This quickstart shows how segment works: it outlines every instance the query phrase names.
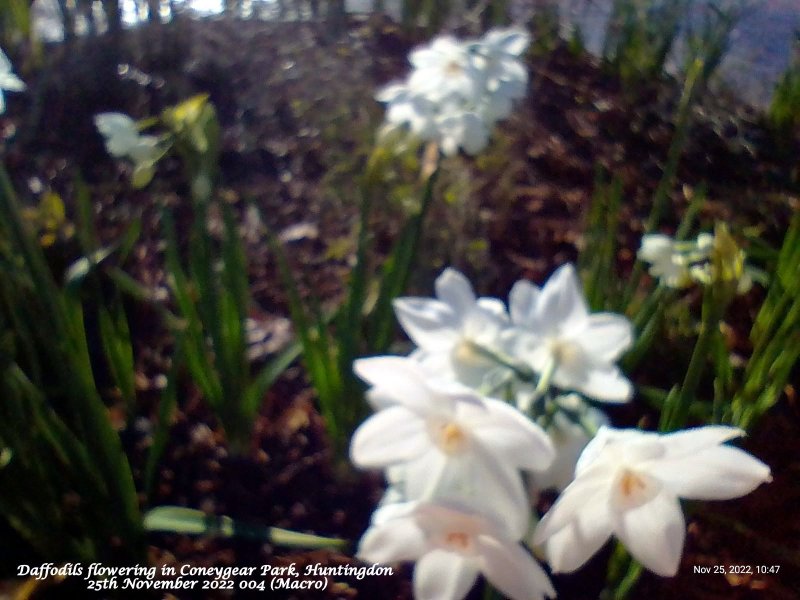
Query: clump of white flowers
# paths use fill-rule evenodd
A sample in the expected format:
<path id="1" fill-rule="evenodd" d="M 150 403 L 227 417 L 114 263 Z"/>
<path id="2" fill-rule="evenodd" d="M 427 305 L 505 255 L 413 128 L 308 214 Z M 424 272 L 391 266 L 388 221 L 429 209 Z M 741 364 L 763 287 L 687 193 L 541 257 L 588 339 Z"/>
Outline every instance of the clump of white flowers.
<path id="1" fill-rule="evenodd" d="M 752 287 L 753 277 L 758 277 L 758 272 L 746 265 L 744 252 L 736 243 L 723 225 L 718 225 L 713 234 L 701 233 L 695 240 L 678 241 L 664 234 L 647 234 L 642 237 L 640 248 L 637 255 L 640 260 L 649 264 L 649 273 L 667 287 L 679 289 L 688 287 L 696 283 L 707 285 L 724 280 L 733 283 L 736 293 L 744 294 Z"/>
<path id="2" fill-rule="evenodd" d="M 644 566 L 661 575 L 675 574 L 682 553 L 685 523 L 678 499 L 728 499 L 744 495 L 771 478 L 768 467 L 743 451 L 720 444 L 744 433 L 736 428 L 712 426 L 666 434 L 611 429 L 607 417 L 591 403 L 618 403 L 630 400 L 634 388 L 615 363 L 633 344 L 632 324 L 621 314 L 589 312 L 574 266 L 564 264 L 541 288 L 525 280 L 514 284 L 507 307 L 500 299 L 477 296 L 466 276 L 450 268 L 435 280 L 435 298 L 407 297 L 395 300 L 396 316 L 416 348 L 408 357 L 375 357 L 356 361 L 354 371 L 371 386 L 367 398 L 376 412 L 357 429 L 351 443 L 351 458 L 358 467 L 385 469 L 389 488 L 360 544 L 358 556 L 370 562 L 415 561 L 414 588 L 417 599 L 463 599 L 480 574 L 511 599 L 552 597 L 555 593 L 545 573 L 522 544 L 530 538 L 531 493 L 554 487 L 562 494 L 534 531 L 533 542 L 543 546 L 553 572 L 576 570 L 615 534 Z"/>
<path id="3" fill-rule="evenodd" d="M 702 234 L 694 241 L 679 242 L 664 234 L 647 234 L 642 237 L 640 248 L 637 255 L 640 260 L 650 264 L 649 273 L 667 287 L 676 288 L 685 288 L 695 283 L 695 276 L 700 273 L 697 268 L 708 261 L 713 244 L 713 236 L 709 234 Z"/>
<path id="4" fill-rule="evenodd" d="M 4 113 L 6 105 L 3 91 L 23 91 L 27 88 L 24 83 L 18 76 L 13 73 L 12 64 L 3 51 L 0 48 L 0 114 Z"/>
<path id="5" fill-rule="evenodd" d="M 445 155 L 456 154 L 460 148 L 469 154 L 477 154 L 487 145 L 491 129 L 495 123 L 509 115 L 514 101 L 524 97 L 527 91 L 528 73 L 521 59 L 530 42 L 530 36 L 521 29 L 490 30 L 483 38 L 460 41 L 450 36 L 437 37 L 430 44 L 411 51 L 409 59 L 414 69 L 405 82 L 389 84 L 375 95 L 378 101 L 387 103 L 386 122 L 389 128 L 408 128 L 412 134 L 424 141 L 436 141 Z"/>

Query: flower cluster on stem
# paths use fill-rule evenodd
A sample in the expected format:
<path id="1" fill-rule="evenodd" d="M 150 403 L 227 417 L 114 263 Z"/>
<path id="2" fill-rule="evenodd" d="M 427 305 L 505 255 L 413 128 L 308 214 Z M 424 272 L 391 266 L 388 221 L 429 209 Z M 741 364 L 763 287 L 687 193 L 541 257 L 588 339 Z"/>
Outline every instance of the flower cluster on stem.
<path id="1" fill-rule="evenodd" d="M 633 343 L 632 324 L 621 314 L 589 312 L 574 266 L 567 264 L 556 270 L 542 288 L 525 280 L 514 284 L 507 306 L 499 299 L 477 296 L 466 276 L 448 268 L 435 281 L 435 298 L 407 297 L 394 301 L 395 314 L 416 348 L 408 357 L 374 357 L 355 361 L 355 372 L 371 386 L 367 397 L 376 412 L 357 429 L 351 443 L 351 459 L 362 468 L 385 468 L 389 487 L 360 544 L 359 557 L 373 562 L 415 560 L 414 587 L 416 598 L 463 599 L 480 574 L 511 599 L 553 597 L 554 591 L 542 568 L 520 544 L 525 538 L 542 547 L 553 572 L 575 571 L 615 535 L 643 566 L 662 576 L 677 573 L 686 529 L 679 499 L 731 499 L 748 493 L 770 478 L 769 467 L 745 452 L 722 444 L 743 434 L 738 428 L 710 426 L 664 434 L 610 428 L 608 418 L 591 403 L 620 403 L 630 400 L 634 388 L 615 363 Z M 534 494 L 550 487 L 562 492 L 530 537 L 531 503 L 526 489 Z"/>
<path id="2" fill-rule="evenodd" d="M 446 155 L 456 154 L 460 148 L 469 154 L 477 154 L 487 145 L 491 129 L 496 122 L 507 117 L 510 113 L 514 102 L 526 95 L 528 75 L 521 58 L 531 41 L 527 32 L 513 28 L 491 31 L 479 39 L 460 41 L 450 36 L 437 37 L 430 44 L 413 50 L 408 58 L 414 69 L 405 81 L 392 83 L 378 91 L 376 99 L 387 104 L 386 121 L 388 128 L 406 128 L 415 136 L 424 141 L 436 141 Z"/>

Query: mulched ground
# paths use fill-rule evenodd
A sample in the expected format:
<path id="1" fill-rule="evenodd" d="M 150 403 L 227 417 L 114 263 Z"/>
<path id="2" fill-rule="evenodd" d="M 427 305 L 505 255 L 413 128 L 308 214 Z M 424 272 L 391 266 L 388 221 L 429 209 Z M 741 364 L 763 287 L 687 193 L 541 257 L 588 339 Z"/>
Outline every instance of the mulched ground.
<path id="1" fill-rule="evenodd" d="M 339 39 L 309 23 L 275 24 L 220 19 L 140 28 L 119 40 L 78 41 L 72 48 L 49 47 L 47 66 L 35 76 L 25 75 L 37 104 L 11 100 L 3 131 L 17 131 L 6 160 L 18 189 L 33 200 L 39 187 L 56 189 L 69 200 L 78 171 L 90 184 L 102 238 L 115 239 L 134 214 L 143 217 L 143 235 L 125 269 L 152 288 L 165 288 L 159 212 L 166 204 L 186 218 L 186 189 L 178 163 L 165 160 L 154 183 L 142 192 L 128 189 L 126 168 L 108 159 L 90 118 L 103 110 L 120 110 L 142 118 L 195 93 L 209 92 L 223 126 L 222 177 L 226 198 L 237 207 L 254 200 L 266 224 L 281 234 L 309 289 L 331 305 L 339 301 L 350 263 L 357 212 L 355 181 L 383 112 L 371 98 L 377 86 L 405 73 L 405 55 L 415 40 L 387 21 L 357 22 Z M 652 192 L 657 184 L 674 128 L 670 120 L 677 100 L 675 84 L 660 82 L 634 96 L 590 58 L 561 48 L 531 59 L 531 94 L 497 133 L 491 150 L 481 159 L 452 161 L 454 176 L 441 183 L 443 194 L 471 179 L 473 192 L 434 206 L 427 235 L 411 287 L 427 296 L 434 274 L 448 263 L 467 272 L 479 292 L 504 297 L 515 280 L 523 276 L 541 283 L 557 265 L 577 259 L 597 164 L 621 178 L 625 192 L 617 269 L 624 275 L 631 267 Z M 269 391 L 255 426 L 252 447 L 245 456 L 229 455 L 222 431 L 194 388 L 185 384 L 159 475 L 154 504 L 179 504 L 248 521 L 358 540 L 383 489 L 380 477 L 336 463 L 301 367 L 295 366 Z M 800 587 L 800 448 L 800 415 L 794 385 L 744 445 L 773 468 L 774 482 L 740 501 L 703 505 L 692 515 L 680 574 L 669 581 L 645 574 L 635 598 L 795 598 Z M 780 151 L 754 112 L 732 100 L 710 94 L 695 114 L 695 128 L 681 166 L 673 200 L 678 215 L 686 204 L 680 186 L 707 182 L 710 200 L 700 219 L 707 225 L 720 217 L 737 225 L 758 224 L 760 237 L 777 245 L 797 204 L 796 149 Z M 136 305 L 131 313 L 137 358 L 140 413 L 126 423 L 123 435 L 137 479 L 141 477 L 172 344 L 151 309 Z M 150 539 L 153 563 L 211 565 L 356 564 L 341 553 L 288 551 L 254 542 L 153 535 Z M 288 338 L 286 301 L 257 223 L 245 234 L 257 309 L 253 314 L 261 356 L 275 352 Z M 298 593 L 291 598 L 410 598 L 408 568 L 389 578 L 336 578 L 325 593 Z M 689 336 L 666 341 L 634 374 L 634 380 L 669 387 L 685 365 L 692 344 Z M 562 598 L 596 598 L 602 583 L 605 553 L 576 575 L 554 578 Z M 780 573 L 740 577 L 692 574 L 694 565 L 781 565 Z M 758 289 L 732 306 L 732 332 L 742 347 L 759 298 Z M 403 207 L 387 202 L 376 217 L 376 247 L 386 249 Z M 631 425 L 647 414 L 637 403 L 612 415 L 619 424 Z M 52 254 L 66 263 L 78 250 L 65 239 Z M 68 585 L 51 587 L 50 595 L 63 594 Z"/>

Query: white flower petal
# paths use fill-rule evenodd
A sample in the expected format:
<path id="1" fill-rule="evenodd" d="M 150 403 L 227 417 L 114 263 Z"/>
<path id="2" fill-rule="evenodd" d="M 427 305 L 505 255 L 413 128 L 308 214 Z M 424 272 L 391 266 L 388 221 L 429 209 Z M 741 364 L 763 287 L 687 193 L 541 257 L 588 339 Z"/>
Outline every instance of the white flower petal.
<path id="1" fill-rule="evenodd" d="M 408 358 L 392 356 L 378 356 L 354 361 L 353 368 L 355 373 L 362 379 L 373 386 L 375 399 L 380 404 L 387 404 L 392 401 L 416 412 L 423 413 L 429 412 L 433 408 L 432 404 L 436 403 L 438 396 L 432 392 L 428 384 L 428 376 L 421 366 L 415 361 Z"/>
<path id="2" fill-rule="evenodd" d="M 476 297 L 471 284 L 467 278 L 460 272 L 451 268 L 447 268 L 438 276 L 435 282 L 435 290 L 437 298 L 449 306 L 457 317 L 461 318 L 465 315 L 473 308 L 476 303 Z"/>
<path id="3" fill-rule="evenodd" d="M 482 414 L 474 426 L 474 434 L 488 448 L 503 455 L 505 461 L 521 469 L 539 471 L 546 469 L 556 457 L 552 443 L 545 432 L 518 410 L 503 402 L 492 399 L 485 399 L 484 402 L 489 414 Z M 469 414 L 464 417 L 469 420 Z"/>
<path id="4" fill-rule="evenodd" d="M 477 566 L 474 561 L 456 553 L 443 550 L 432 550 L 419 559 L 415 567 L 413 579 L 414 589 L 414 597 L 418 600 L 459 600 L 465 597 L 473 586 L 477 578 L 478 572 Z"/>
<path id="5" fill-rule="evenodd" d="M 610 496 L 610 481 L 605 470 L 599 470 L 599 472 L 587 474 L 575 479 L 561 494 L 555 503 L 539 522 L 533 537 L 534 543 L 538 545 L 543 543 L 562 529 L 579 520 L 583 511 L 606 510 Z"/>
<path id="6" fill-rule="evenodd" d="M 369 528 L 361 538 L 356 556 L 363 561 L 373 563 L 389 563 L 401 561 L 415 560 L 425 552 L 426 542 L 424 534 L 411 517 L 384 520 Z"/>
<path id="7" fill-rule="evenodd" d="M 750 493 L 760 485 L 770 480 L 770 470 L 768 466 L 740 449 L 727 446 L 718 446 L 699 451 L 695 455 L 677 459 L 657 461 L 648 469 L 651 474 L 661 480 L 670 491 L 681 498 L 700 500 L 726 500 L 740 497 Z"/>
<path id="8" fill-rule="evenodd" d="M 550 277 L 541 290 L 532 314 L 525 324 L 530 326 L 536 331 L 549 332 L 563 323 L 568 323 L 571 328 L 575 328 L 587 318 L 588 311 L 574 267 L 570 264 L 565 264 L 557 269 Z"/>
<path id="9" fill-rule="evenodd" d="M 25 83 L 13 73 L 4 73 L 0 82 L 0 88 L 10 91 L 24 91 L 26 87 Z"/>
<path id="10" fill-rule="evenodd" d="M 365 468 L 382 468 L 397 463 L 411 460 L 418 457 L 430 449 L 431 443 L 424 421 L 408 409 L 401 406 L 392 406 L 384 409 L 372 415 L 357 428 L 353 435 L 350 448 L 351 461 L 358 466 Z"/>
<path id="11" fill-rule="evenodd" d="M 417 346 L 432 351 L 448 351 L 458 339 L 457 332 L 460 326 L 459 316 L 454 311 L 452 307 L 441 301 L 423 298 L 404 297 L 394 300 L 393 305 L 398 320 L 406 333 Z"/>
<path id="12" fill-rule="evenodd" d="M 588 316 L 588 326 L 582 330 L 576 339 L 591 357 L 592 360 L 604 363 L 610 363 L 615 361 L 633 344 L 633 328 L 631 323 L 625 316 L 609 313 L 599 313 Z"/>
<path id="13" fill-rule="evenodd" d="M 504 303 L 499 299 L 487 297 L 482 297 L 477 300 L 477 306 L 483 311 L 491 314 L 499 320 L 505 323 L 508 321 L 508 315 Z"/>
<path id="14" fill-rule="evenodd" d="M 528 321 L 533 313 L 539 298 L 541 291 L 537 286 L 526 280 L 519 280 L 513 286 L 509 294 L 509 311 L 512 322 L 518 325 L 522 325 Z"/>
<path id="15" fill-rule="evenodd" d="M 685 522 L 680 505 L 676 498 L 668 493 L 660 493 L 649 502 L 638 507 L 619 513 L 613 513 L 615 517 L 614 529 L 617 536 L 635 559 L 648 569 L 661 576 L 671 577 L 676 574 L 679 566 L 685 537 Z"/>
<path id="16" fill-rule="evenodd" d="M 674 252 L 674 240 L 668 236 L 663 234 L 647 234 L 642 237 L 640 248 L 637 253 L 639 259 L 646 262 L 655 263 L 669 262 Z"/>
<path id="17" fill-rule="evenodd" d="M 593 519 L 584 519 L 570 523 L 549 538 L 546 543 L 546 552 L 548 563 L 554 573 L 570 573 L 578 569 L 582 566 L 607 543 L 612 533 L 612 527 L 608 516 L 603 514 L 603 518 Z"/>
<path id="18" fill-rule="evenodd" d="M 499 29 L 491 30 L 484 35 L 483 39 L 484 43 L 497 48 L 500 51 L 511 55 L 518 56 L 524 53 L 530 43 L 530 36 L 526 31 L 516 28 L 510 28 L 508 29 Z"/>
<path id="19" fill-rule="evenodd" d="M 632 385 L 616 366 L 608 366 L 593 368 L 587 372 L 585 380 L 572 382 L 564 387 L 571 389 L 575 389 L 596 400 L 614 403 L 623 403 L 629 401 L 633 393 Z"/>
<path id="20" fill-rule="evenodd" d="M 693 457 L 697 452 L 711 448 L 738 437 L 744 436 L 745 432 L 739 428 L 719 425 L 711 425 L 700 427 L 692 428 L 666 434 L 661 437 L 666 449 L 666 458 Z"/>
<path id="21" fill-rule="evenodd" d="M 503 543 L 496 538 L 486 535 L 481 535 L 476 538 L 477 551 L 480 556 L 480 569 L 492 585 L 512 600 L 522 600 L 535 598 L 554 597 L 556 594 L 547 576 L 537 562 L 517 544 Z"/>
<path id="22" fill-rule="evenodd" d="M 502 527 L 504 536 L 517 540 L 521 539 L 527 530 L 530 520 L 530 504 L 524 489 L 520 473 L 513 466 L 503 463 L 487 449 L 482 448 L 480 444 L 474 444 L 470 452 L 455 456 L 447 457 L 442 476 L 435 491 L 435 498 L 454 502 L 459 502 L 482 514 L 495 519 Z M 427 490 L 427 486 L 436 471 L 436 464 L 424 469 L 415 464 L 415 468 L 407 473 L 406 485 L 415 495 L 409 495 L 409 499 L 420 499 Z"/>
<path id="23" fill-rule="evenodd" d="M 472 483 L 455 480 L 458 486 L 455 490 L 450 488 L 451 482 L 447 477 L 448 471 L 452 471 L 452 466 L 445 455 L 432 446 L 430 450 L 417 458 L 405 464 L 405 476 L 402 484 L 405 497 L 411 501 L 418 501 L 427 500 L 435 496 L 437 499 L 459 497 L 463 492 L 461 485 Z"/>

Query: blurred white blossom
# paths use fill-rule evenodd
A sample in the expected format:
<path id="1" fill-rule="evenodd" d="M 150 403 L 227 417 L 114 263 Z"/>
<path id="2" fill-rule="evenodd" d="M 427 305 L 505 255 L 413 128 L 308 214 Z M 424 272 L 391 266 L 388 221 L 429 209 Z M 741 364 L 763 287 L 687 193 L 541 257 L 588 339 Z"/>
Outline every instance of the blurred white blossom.
<path id="1" fill-rule="evenodd" d="M 633 557 L 654 573 L 664 576 L 674 576 L 678 569 L 685 536 L 685 523 L 679 499 L 720 500 L 736 498 L 749 493 L 762 483 L 771 480 L 769 467 L 742 450 L 721 444 L 745 433 L 737 428 L 720 426 L 707 426 L 663 434 L 603 427 L 582 453 L 576 468 L 576 479 L 564 491 L 539 524 L 534 535 L 534 544 L 545 544 L 548 560 L 554 572 L 571 572 L 583 565 L 613 534 L 625 545 Z"/>
<path id="2" fill-rule="evenodd" d="M 387 356 L 356 360 L 354 370 L 361 378 L 373 386 L 369 393 L 372 404 L 382 408 L 360 425 L 353 435 L 350 451 L 352 463 L 364 468 L 386 468 L 403 465 L 402 472 L 394 470 L 394 487 L 401 490 L 404 500 L 456 499 L 488 514 L 500 515 L 517 530 L 524 531 L 530 518 L 530 509 L 519 470 L 544 470 L 552 462 L 554 454 L 552 444 L 543 430 L 517 410 L 504 402 L 480 397 L 466 388 L 438 387 L 414 360 Z"/>
<path id="3" fill-rule="evenodd" d="M 525 31 L 513 29 L 493 30 L 480 39 L 461 41 L 449 36 L 438 37 L 428 45 L 413 50 L 408 57 L 414 69 L 405 82 L 390 84 L 377 92 L 376 99 L 387 104 L 386 121 L 390 128 L 408 128 L 412 134 L 425 141 L 437 141 L 445 155 L 455 154 L 460 148 L 469 154 L 477 154 L 487 145 L 491 129 L 495 123 L 510 114 L 514 101 L 524 97 L 527 90 L 528 74 L 521 57 L 531 40 Z"/>
<path id="4" fill-rule="evenodd" d="M 405 331 L 419 349 L 411 356 L 441 378 L 449 378 L 474 388 L 479 388 L 487 374 L 499 366 L 498 361 L 491 359 L 491 353 L 499 350 L 502 344 L 503 331 L 510 324 L 504 304 L 500 300 L 492 298 L 477 298 L 469 281 L 464 275 L 449 267 L 435 281 L 436 298 L 402 297 L 395 300 L 393 304 L 397 318 Z"/>
<path id="5" fill-rule="evenodd" d="M 6 105 L 3 91 L 22 91 L 26 89 L 24 82 L 12 72 L 12 64 L 3 51 L 0 48 L 0 114 L 4 113 Z"/>
<path id="6" fill-rule="evenodd" d="M 159 138 L 151 135 L 141 135 L 135 121 L 126 114 L 115 112 L 96 114 L 94 121 L 98 131 L 105 137 L 105 144 L 109 154 L 118 158 L 128 158 L 137 165 L 154 161 L 160 152 L 158 146 Z"/>
<path id="7" fill-rule="evenodd" d="M 614 363 L 633 344 L 632 325 L 624 316 L 611 313 L 590 314 L 581 290 L 577 274 L 573 266 L 569 263 L 557 269 L 542 289 L 525 280 L 518 281 L 512 289 L 509 298 L 509 310 L 512 323 L 518 328 L 516 357 L 526 359 L 542 377 L 550 377 L 554 385 L 565 390 L 578 391 L 593 399 L 609 402 L 627 402 L 632 394 L 632 387 Z"/>
<path id="8" fill-rule="evenodd" d="M 501 593 L 513 600 L 540 599 L 554 597 L 555 592 L 547 576 L 539 565 L 518 542 L 523 532 L 510 530 L 504 520 L 491 518 L 457 505 L 437 503 L 421 503 L 402 506 L 392 506 L 378 511 L 372 525 L 361 539 L 357 556 L 366 562 L 389 563 L 400 561 L 416 561 L 413 578 L 414 595 L 417 600 L 458 600 L 466 596 L 481 573 Z M 388 516 L 380 515 L 387 510 Z"/>
<path id="9" fill-rule="evenodd" d="M 714 236 L 707 234 L 701 234 L 696 241 L 679 242 L 664 234 L 647 234 L 642 237 L 641 245 L 637 255 L 640 260 L 650 264 L 649 273 L 667 287 L 676 288 L 682 288 L 690 286 L 697 278 L 698 272 L 694 269 L 698 264 L 708 260 L 714 241 Z"/>

